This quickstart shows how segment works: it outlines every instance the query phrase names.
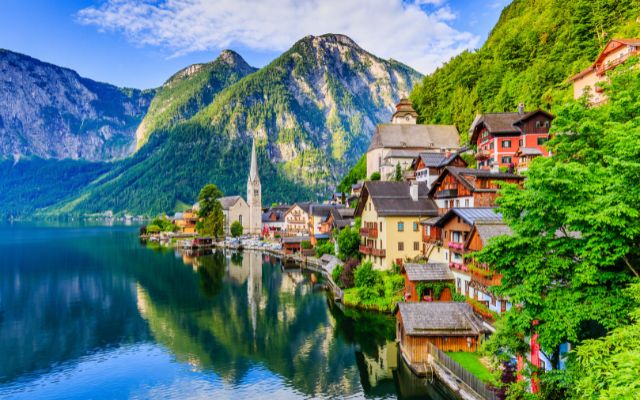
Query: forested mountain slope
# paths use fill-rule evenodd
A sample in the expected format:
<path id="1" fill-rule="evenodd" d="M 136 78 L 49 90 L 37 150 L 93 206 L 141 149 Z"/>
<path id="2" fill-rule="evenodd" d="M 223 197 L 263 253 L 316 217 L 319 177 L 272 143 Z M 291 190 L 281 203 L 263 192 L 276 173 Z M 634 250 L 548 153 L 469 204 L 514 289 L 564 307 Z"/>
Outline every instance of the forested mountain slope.
<path id="1" fill-rule="evenodd" d="M 251 73 L 217 93 L 211 102 L 192 117 L 176 123 L 160 124 L 147 134 L 149 140 L 133 157 L 118 164 L 105 179 L 89 187 L 72 201 L 62 203 L 48 211 L 55 212 L 89 213 L 110 210 L 118 212 L 147 213 L 170 212 L 192 202 L 203 185 L 208 182 L 216 183 L 226 194 L 245 194 L 251 141 L 256 138 L 264 202 L 310 199 L 326 195 L 346 170 L 355 163 L 367 147 L 376 124 L 388 120 L 399 98 L 409 92 L 422 76 L 406 65 L 381 59 L 367 52 L 346 36 L 330 34 L 316 37 L 308 36 L 299 41 L 289 50 L 259 71 Z"/>
<path id="2" fill-rule="evenodd" d="M 453 58 L 442 67 L 426 77 L 412 92 L 411 99 L 423 122 L 456 124 L 462 134 L 467 131 L 477 112 L 515 111 L 518 103 L 524 102 L 528 110 L 537 107 L 548 109 L 569 97 L 567 78 L 586 67 L 591 63 L 609 39 L 616 37 L 640 37 L 640 3 L 636 0 L 516 0 L 504 9 L 499 20 L 481 49 L 471 52 L 467 51 Z"/>

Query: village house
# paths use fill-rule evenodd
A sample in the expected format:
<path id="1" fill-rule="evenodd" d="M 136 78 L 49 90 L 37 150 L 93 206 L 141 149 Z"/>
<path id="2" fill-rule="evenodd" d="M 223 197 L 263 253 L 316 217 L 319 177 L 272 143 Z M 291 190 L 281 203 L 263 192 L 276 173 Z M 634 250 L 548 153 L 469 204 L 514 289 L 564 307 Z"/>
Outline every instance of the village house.
<path id="1" fill-rule="evenodd" d="M 284 216 L 286 212 L 290 207 L 289 205 L 277 205 L 271 207 L 264 212 L 263 211 L 262 217 L 263 235 L 268 236 L 275 237 L 275 235 L 281 235 L 285 229 L 285 220 Z"/>
<path id="2" fill-rule="evenodd" d="M 488 330 L 480 318 L 476 316 L 472 309 L 468 304 L 461 302 L 401 302 L 396 306 L 395 313 L 397 322 L 396 327 L 396 335 L 402 356 L 409 365 L 421 364 L 427 362 L 430 351 L 430 345 L 435 345 L 439 349 L 445 352 L 475 352 Z"/>
<path id="3" fill-rule="evenodd" d="M 516 174 L 490 171 L 487 170 L 455 167 L 445 167 L 444 171 L 434 182 L 429 192 L 429 196 L 434 199 L 439 209 L 441 214 L 452 208 L 491 207 L 495 205 L 495 201 L 498 195 L 499 183 L 501 182 L 515 184 L 523 183 L 524 177 Z"/>
<path id="4" fill-rule="evenodd" d="M 434 202 L 428 196 L 428 191 L 425 183 L 371 181 L 365 183 L 358 205 L 354 215 L 361 218 L 361 226 L 360 233 L 362 237 L 360 251 L 366 261 L 370 261 L 376 269 L 390 269 L 394 263 L 401 265 L 406 258 L 410 260 L 421 255 L 421 237 L 420 220 L 426 217 L 432 217 L 437 215 L 437 208 Z"/>
<path id="5" fill-rule="evenodd" d="M 243 232 L 247 234 L 249 227 L 249 216 L 250 208 L 246 201 L 240 196 L 226 196 L 218 199 L 222 207 L 224 219 L 224 232 L 226 236 L 230 235 L 232 222 L 238 221 L 243 227 Z"/>
<path id="6" fill-rule="evenodd" d="M 640 54 L 640 38 L 632 39 L 613 39 L 609 41 L 592 65 L 570 78 L 569 81 L 573 83 L 573 93 L 574 99 L 578 99 L 585 95 L 589 96 L 589 104 L 596 105 L 603 103 L 606 99 L 602 89 L 598 84 L 606 80 L 606 73 L 626 61 L 629 57 Z"/>
<path id="7" fill-rule="evenodd" d="M 554 116 L 542 110 L 528 112 L 524 111 L 524 104 L 520 103 L 517 112 L 488 113 L 477 116 L 470 129 L 470 143 L 477 146 L 475 157 L 478 162 L 478 169 L 491 169 L 497 172 L 500 167 L 509 168 L 515 168 L 517 163 L 516 154 L 519 149 L 538 149 L 543 156 L 548 156 L 549 152 L 545 149 L 545 144 L 548 140 L 550 127 Z"/>
<path id="8" fill-rule="evenodd" d="M 405 177 L 408 181 L 414 179 L 419 182 L 426 182 L 429 189 L 443 171 L 445 167 L 450 166 L 466 168 L 468 164 L 460 155 L 464 149 L 454 152 L 421 152 L 413 161 Z"/>
<path id="9" fill-rule="evenodd" d="M 496 297 L 489 289 L 494 286 L 499 286 L 501 283 L 501 275 L 492 272 L 487 265 L 478 263 L 472 256 L 465 258 L 465 262 L 470 279 L 469 288 L 469 297 L 474 299 L 490 310 L 499 313 L 504 312 L 511 308 L 511 304 L 508 299 Z M 490 239 L 498 236 L 505 235 L 510 236 L 512 233 L 511 229 L 500 219 L 477 219 L 472 228 L 465 243 L 464 248 L 466 254 L 472 254 L 483 249 Z"/>
<path id="10" fill-rule="evenodd" d="M 403 98 L 396 107 L 396 111 L 392 117 L 391 123 L 381 124 L 377 126 L 366 155 L 367 159 L 367 178 L 375 172 L 379 172 L 383 181 L 392 180 L 396 171 L 396 165 L 400 165 L 402 171 L 406 171 L 420 152 L 431 151 L 449 151 L 456 150 L 459 146 L 459 133 L 454 125 L 427 125 L 417 124 L 417 114 L 408 99 Z"/>
<path id="11" fill-rule="evenodd" d="M 199 219 L 198 212 L 192 208 L 184 211 L 184 212 L 175 214 L 173 223 L 174 223 L 181 233 L 188 234 L 192 234 L 196 233 L 196 224 Z"/>
<path id="12" fill-rule="evenodd" d="M 315 247 L 319 240 L 328 240 L 330 237 L 330 231 L 326 231 L 326 224 L 324 224 L 330 215 L 332 209 L 339 207 L 335 205 L 317 204 L 311 204 L 309 208 L 309 228 L 308 235 L 310 238 L 311 244 Z"/>
<path id="13" fill-rule="evenodd" d="M 452 301 L 452 294 L 451 290 L 454 286 L 454 276 L 446 263 L 429 263 L 425 264 L 411 263 L 405 263 L 402 268 L 402 273 L 405 279 L 405 301 L 415 302 L 418 301 Z M 418 292 L 421 288 L 423 289 L 420 293 Z"/>
<path id="14" fill-rule="evenodd" d="M 308 236 L 309 228 L 311 202 L 300 202 L 292 205 L 284 214 L 285 223 L 284 236 Z"/>
<path id="15" fill-rule="evenodd" d="M 340 208 L 335 207 L 330 210 L 330 214 L 323 223 L 320 231 L 323 233 L 330 233 L 334 232 L 337 234 L 341 230 L 347 227 L 349 227 L 354 223 L 354 219 L 355 209 L 344 207 Z"/>
<path id="16" fill-rule="evenodd" d="M 428 218 L 421 221 L 422 231 L 422 255 L 429 263 L 444 263 L 448 264 L 449 260 L 449 254 L 445 250 L 442 244 L 442 230 L 435 224 L 439 221 L 440 216 Z"/>

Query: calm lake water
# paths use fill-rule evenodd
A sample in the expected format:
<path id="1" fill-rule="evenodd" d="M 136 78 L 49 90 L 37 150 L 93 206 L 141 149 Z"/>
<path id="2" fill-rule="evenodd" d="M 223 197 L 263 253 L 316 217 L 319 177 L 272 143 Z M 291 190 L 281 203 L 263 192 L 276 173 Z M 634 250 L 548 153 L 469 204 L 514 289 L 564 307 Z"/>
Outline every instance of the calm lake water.
<path id="1" fill-rule="evenodd" d="M 223 399 L 372 398 L 451 399 L 442 385 L 415 378 L 398 359 L 394 338 L 396 326 L 390 317 L 343 310 L 329 301 L 325 293 L 301 269 L 285 269 L 277 259 L 254 251 L 237 254 L 218 252 L 198 257 L 140 245 L 135 227 L 87 227 L 17 225 L 0 227 L 0 398 L 32 399 L 207 398 Z"/>

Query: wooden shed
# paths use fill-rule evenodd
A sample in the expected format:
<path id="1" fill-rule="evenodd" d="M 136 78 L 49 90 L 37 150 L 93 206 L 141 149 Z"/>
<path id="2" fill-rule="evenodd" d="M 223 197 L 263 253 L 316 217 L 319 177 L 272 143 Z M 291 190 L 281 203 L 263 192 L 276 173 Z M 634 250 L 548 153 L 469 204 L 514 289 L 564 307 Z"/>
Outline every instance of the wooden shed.
<path id="1" fill-rule="evenodd" d="M 425 264 L 407 263 L 401 268 L 405 279 L 405 297 L 406 301 L 416 302 L 421 300 L 432 301 L 452 301 L 452 296 L 451 290 L 448 284 L 453 287 L 454 283 L 454 276 L 447 263 L 429 263 Z M 431 287 L 426 289 L 426 293 L 422 293 L 426 298 L 421 299 L 419 294 L 416 292 L 419 284 L 424 284 Z"/>
<path id="2" fill-rule="evenodd" d="M 405 359 L 412 364 L 426 362 L 428 357 L 428 343 L 432 343 L 442 351 L 457 351 L 476 352 L 481 339 L 488 331 L 479 317 L 475 315 L 470 305 L 460 302 L 415 302 L 411 303 L 398 303 L 395 312 L 397 320 L 397 339 L 400 343 L 400 349 Z"/>

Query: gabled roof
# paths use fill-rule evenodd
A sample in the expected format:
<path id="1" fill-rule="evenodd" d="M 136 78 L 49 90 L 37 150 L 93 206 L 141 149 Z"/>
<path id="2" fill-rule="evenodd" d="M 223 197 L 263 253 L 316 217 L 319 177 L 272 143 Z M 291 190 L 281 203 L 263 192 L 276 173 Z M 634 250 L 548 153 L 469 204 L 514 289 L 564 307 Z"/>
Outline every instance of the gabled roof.
<path id="1" fill-rule="evenodd" d="M 479 132 L 483 126 L 492 134 L 514 134 L 518 135 L 522 133 L 520 126 L 522 123 L 536 115 L 542 114 L 551 120 L 555 118 L 552 114 L 540 109 L 523 113 L 515 112 L 509 112 L 487 113 L 477 116 L 470 129 L 471 135 L 469 139 L 470 143 L 475 143 L 477 140 Z"/>
<path id="2" fill-rule="evenodd" d="M 453 281 L 454 277 L 447 263 L 429 263 L 425 264 L 407 263 L 402 267 L 406 273 L 409 280 L 413 282 L 422 281 Z"/>
<path id="3" fill-rule="evenodd" d="M 296 206 L 300 208 L 307 214 L 311 213 L 310 212 L 311 205 L 314 204 L 311 202 L 297 202 L 290 206 L 288 210 L 284 213 L 287 214 L 293 210 Z"/>
<path id="4" fill-rule="evenodd" d="M 491 238 L 498 236 L 505 235 L 510 236 L 514 233 L 509 226 L 501 220 L 477 220 L 474 225 L 468 237 L 466 245 L 468 246 L 475 231 L 482 241 L 483 245 L 486 245 Z"/>
<path id="5" fill-rule="evenodd" d="M 338 206 L 336 205 L 318 204 L 311 204 L 309 207 L 309 214 L 318 217 L 325 218 L 330 214 L 331 210 L 331 209 L 338 208 Z"/>
<path id="6" fill-rule="evenodd" d="M 536 148 L 520 147 L 515 154 L 516 156 L 525 155 L 539 156 L 543 155 L 543 153 L 540 149 Z"/>
<path id="7" fill-rule="evenodd" d="M 442 168 L 449 165 L 458 157 L 467 165 L 466 161 L 460 157 L 460 154 L 468 149 L 464 147 L 457 151 L 448 153 L 440 151 L 438 152 L 422 152 L 416 157 L 412 163 L 411 167 L 414 168 L 420 159 L 424 163 L 426 167 L 435 168 Z"/>
<path id="8" fill-rule="evenodd" d="M 459 147 L 459 133 L 454 125 L 430 125 L 408 124 L 379 124 L 376 129 L 369 147 L 367 151 L 371 151 L 378 148 L 412 149 L 449 149 Z"/>
<path id="9" fill-rule="evenodd" d="M 433 200 L 428 196 L 428 188 L 425 182 L 417 183 L 418 187 L 418 197 L 416 202 L 410 196 L 410 182 L 369 181 L 365 183 L 355 215 L 362 215 L 362 211 L 368 198 L 371 197 L 375 210 L 379 216 L 437 216 L 437 206 Z"/>
<path id="10" fill-rule="evenodd" d="M 433 196 L 447 175 L 451 174 L 453 176 L 464 186 L 472 192 L 497 192 L 498 188 L 480 188 L 475 185 L 475 179 L 468 179 L 470 178 L 474 178 L 498 180 L 504 180 L 511 179 L 522 180 L 525 178 L 521 175 L 510 173 L 496 172 L 488 170 L 480 169 L 466 168 L 447 166 L 434 182 L 429 192 L 429 196 Z"/>
<path id="11" fill-rule="evenodd" d="M 244 199 L 240 196 L 225 196 L 227 197 L 222 197 L 218 199 L 218 200 L 222 206 L 223 210 L 227 210 L 234 206 L 238 201 L 243 201 L 244 203 Z"/>
<path id="12" fill-rule="evenodd" d="M 439 219 L 434 225 L 441 228 L 453 217 L 459 217 L 466 223 L 471 226 L 480 221 L 489 221 L 502 222 L 502 216 L 496 212 L 496 208 L 452 208 L 439 218 Z"/>
<path id="13" fill-rule="evenodd" d="M 603 49 L 596 58 L 593 64 L 576 74 L 572 76 L 568 79 L 570 82 L 578 79 L 586 75 L 596 69 L 596 68 L 610 52 L 614 50 L 620 46 L 611 46 L 616 43 L 629 46 L 636 46 L 640 47 L 640 38 L 620 38 L 618 39 L 612 39 L 605 45 Z"/>
<path id="14" fill-rule="evenodd" d="M 479 317 L 475 315 L 470 305 L 462 302 L 399 302 L 396 308 L 396 313 L 399 312 L 403 323 L 405 333 L 410 336 L 475 336 L 487 331 Z"/>
<path id="15" fill-rule="evenodd" d="M 330 214 L 333 219 L 333 224 L 338 228 L 342 228 L 350 225 L 354 218 L 355 209 L 351 208 L 332 208 Z"/>

